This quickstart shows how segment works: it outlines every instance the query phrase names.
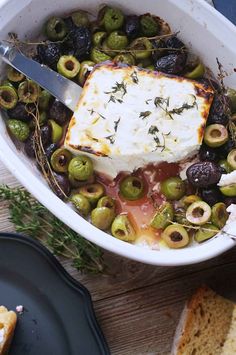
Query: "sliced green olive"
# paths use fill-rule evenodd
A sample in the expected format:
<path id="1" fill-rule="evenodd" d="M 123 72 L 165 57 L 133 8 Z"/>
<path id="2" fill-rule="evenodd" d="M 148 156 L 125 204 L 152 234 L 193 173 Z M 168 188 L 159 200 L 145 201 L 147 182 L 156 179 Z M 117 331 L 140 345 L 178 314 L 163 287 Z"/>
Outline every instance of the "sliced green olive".
<path id="1" fill-rule="evenodd" d="M 22 82 L 21 82 L 18 87 L 18 93 L 19 99 L 21 102 L 28 103 L 33 103 L 37 101 L 40 95 L 40 91 L 41 92 L 40 88 L 36 83 L 31 80 L 26 80 Z"/>
<path id="2" fill-rule="evenodd" d="M 40 110 L 42 111 L 46 111 L 49 107 L 50 102 L 52 98 L 52 96 L 48 91 L 44 90 L 43 89 L 40 93 L 38 105 Z"/>
<path id="3" fill-rule="evenodd" d="M 195 195 L 187 195 L 189 196 L 184 196 L 181 201 L 182 201 L 185 206 L 187 207 L 193 203 L 199 201 L 201 201 L 201 198 L 199 196 Z"/>
<path id="4" fill-rule="evenodd" d="M 89 201 L 92 206 L 96 205 L 96 204 L 101 197 L 103 196 L 105 191 L 103 186 L 102 185 L 98 183 L 93 183 L 95 184 L 90 184 L 83 186 L 79 188 L 79 193 L 86 197 Z"/>
<path id="5" fill-rule="evenodd" d="M 229 88 L 227 91 L 227 95 L 230 99 L 230 104 L 231 112 L 234 113 L 236 112 L 236 91 L 235 89 Z"/>
<path id="6" fill-rule="evenodd" d="M 109 48 L 116 50 L 120 50 L 125 49 L 128 44 L 128 39 L 126 35 L 122 32 L 118 31 L 115 31 L 110 33 L 107 39 L 107 44 Z"/>
<path id="7" fill-rule="evenodd" d="M 227 220 L 229 215 L 226 209 L 226 205 L 224 203 L 220 202 L 213 205 L 212 210 L 212 215 L 211 220 L 214 225 L 220 229 L 222 229 L 224 226 Z"/>
<path id="8" fill-rule="evenodd" d="M 29 136 L 30 130 L 28 124 L 19 120 L 12 119 L 8 119 L 7 122 L 7 126 L 11 134 L 18 140 L 24 142 Z"/>
<path id="9" fill-rule="evenodd" d="M 132 51 L 131 53 L 136 59 L 137 60 L 141 60 L 147 58 L 148 58 L 151 56 L 152 44 L 147 38 L 136 38 L 130 45 L 130 50 Z"/>
<path id="10" fill-rule="evenodd" d="M 221 191 L 223 195 L 230 197 L 232 197 L 236 196 L 236 183 L 234 183 L 226 186 L 222 186 L 220 187 L 220 191 Z"/>
<path id="11" fill-rule="evenodd" d="M 219 124 L 212 124 L 208 126 L 207 126 L 205 130 L 204 137 L 204 142 L 209 146 L 214 148 L 222 145 L 227 142 L 228 138 L 228 131 L 223 125 Z"/>
<path id="12" fill-rule="evenodd" d="M 208 223 L 203 225 L 202 225 L 198 231 L 196 233 L 194 237 L 195 241 L 199 243 L 203 242 L 211 238 L 216 235 L 219 231 L 217 227 L 210 223 Z"/>
<path id="13" fill-rule="evenodd" d="M 18 83 L 24 80 L 25 78 L 24 74 L 21 73 L 14 68 L 10 66 L 8 66 L 7 71 L 7 77 L 9 81 L 16 83 Z"/>
<path id="14" fill-rule="evenodd" d="M 61 56 L 57 64 L 57 69 L 59 73 L 67 78 L 71 79 L 75 77 L 79 72 L 80 68 L 80 63 L 74 56 L 70 55 L 64 55 L 62 56 Z"/>
<path id="15" fill-rule="evenodd" d="M 100 47 L 107 36 L 107 32 L 101 31 L 97 31 L 99 32 L 94 33 L 92 39 L 93 45 L 96 47 Z"/>
<path id="16" fill-rule="evenodd" d="M 77 78 L 78 81 L 81 86 L 83 86 L 88 76 L 93 69 L 93 68 L 95 64 L 93 61 L 83 61 L 80 66 L 80 70 L 78 75 Z"/>
<path id="17" fill-rule="evenodd" d="M 125 53 L 123 54 L 119 54 L 114 57 L 113 61 L 117 63 L 122 63 L 130 65 L 135 65 L 135 61 L 134 57 L 130 54 L 125 54 Z"/>
<path id="18" fill-rule="evenodd" d="M 158 229 L 162 228 L 163 229 L 167 227 L 173 220 L 174 216 L 174 210 L 172 204 L 168 202 L 164 202 L 159 208 L 151 221 L 150 225 L 154 228 Z"/>
<path id="19" fill-rule="evenodd" d="M 68 167 L 69 174 L 75 178 L 76 179 L 81 181 L 85 181 L 89 179 L 93 174 L 93 165 L 92 160 L 88 157 L 84 155 L 78 155 L 71 160 Z"/>
<path id="20" fill-rule="evenodd" d="M 161 192 L 167 199 L 172 200 L 177 200 L 183 197 L 185 193 L 185 185 L 183 181 L 178 177 L 172 177 L 165 180 L 160 183 L 160 190 Z"/>
<path id="21" fill-rule="evenodd" d="M 3 85 L 5 86 L 0 86 L 0 106 L 5 109 L 11 109 L 15 107 L 17 103 L 18 99 L 17 93 L 16 93 L 15 89 L 11 87 L 8 85 Z"/>
<path id="22" fill-rule="evenodd" d="M 224 160 L 220 160 L 218 163 L 219 166 L 224 170 L 225 170 L 226 173 L 230 173 L 232 170 L 231 166 L 230 165 L 226 159 L 222 159 Z"/>
<path id="23" fill-rule="evenodd" d="M 123 197 L 128 200 L 136 200 L 140 199 L 143 195 L 144 190 L 143 181 L 137 177 L 132 176 L 128 176 L 123 179 L 120 184 L 120 192 L 122 196 Z"/>
<path id="24" fill-rule="evenodd" d="M 127 215 L 119 215 L 117 216 L 116 216 L 112 224 L 111 228 L 111 232 L 114 237 L 123 241 L 129 242 L 133 242 L 136 238 L 136 234 L 134 228 Z"/>
<path id="25" fill-rule="evenodd" d="M 202 201 L 197 201 L 193 203 L 187 208 L 186 215 L 186 219 L 191 223 L 197 225 L 201 225 L 206 223 L 210 220 L 211 216 L 211 208 L 206 202 Z"/>
<path id="26" fill-rule="evenodd" d="M 159 26 L 157 20 L 152 16 L 148 14 L 146 15 L 141 16 L 140 24 L 141 26 L 141 30 L 143 35 L 149 37 L 155 36 L 157 35 L 159 30 Z"/>
<path id="27" fill-rule="evenodd" d="M 233 170 L 236 170 L 236 149 L 234 149 L 230 151 L 227 157 L 227 161 L 230 166 Z"/>
<path id="28" fill-rule="evenodd" d="M 72 156 L 71 152 L 64 148 L 60 148 L 56 150 L 55 150 L 51 156 L 50 161 L 52 167 L 54 171 L 59 173 L 63 173 L 67 172 L 69 164 L 72 158 Z"/>
<path id="29" fill-rule="evenodd" d="M 109 32 L 120 29 L 122 27 L 125 18 L 121 10 L 116 8 L 111 8 L 107 7 L 107 8 L 104 15 L 103 22 L 105 29 Z"/>
<path id="30" fill-rule="evenodd" d="M 114 212 L 116 207 L 115 201 L 112 197 L 108 196 L 104 196 L 102 197 L 98 200 L 97 207 L 106 207 L 112 209 Z"/>
<path id="31" fill-rule="evenodd" d="M 63 19 L 56 17 L 52 17 L 47 21 L 46 26 L 46 34 L 48 38 L 52 41 L 58 41 L 64 39 L 67 34 L 67 28 L 65 23 Z"/>
<path id="32" fill-rule="evenodd" d="M 63 133 L 63 128 L 53 120 L 48 120 L 48 124 L 51 126 L 52 132 L 52 143 L 56 143 L 60 141 L 62 137 Z"/>
<path id="33" fill-rule="evenodd" d="M 115 217 L 114 212 L 113 210 L 106 207 L 98 207 L 94 209 L 93 209 L 91 213 L 91 221 L 93 225 L 102 230 L 107 230 L 111 225 Z"/>
<path id="34" fill-rule="evenodd" d="M 196 67 L 191 71 L 185 74 L 185 77 L 191 79 L 198 79 L 202 77 L 203 77 L 203 76 L 205 72 L 205 67 L 201 62 L 199 63 L 198 63 Z"/>
<path id="35" fill-rule="evenodd" d="M 90 23 L 88 16 L 88 15 L 85 11 L 81 10 L 80 10 L 77 11 L 72 13 L 71 16 L 73 23 L 78 27 L 82 26 L 85 27 L 89 27 Z"/>
<path id="36" fill-rule="evenodd" d="M 185 247 L 189 242 L 189 236 L 185 228 L 179 224 L 173 224 L 175 225 L 170 225 L 166 227 L 166 229 L 162 232 L 161 236 L 162 238 L 168 246 L 170 248 L 176 249 Z"/>
<path id="37" fill-rule="evenodd" d="M 85 217 L 88 215 L 91 209 L 90 203 L 89 203 L 88 199 L 84 196 L 78 193 L 76 193 L 71 196 L 70 200 L 78 211 L 79 213 Z"/>
<path id="38" fill-rule="evenodd" d="M 110 56 L 98 49 L 99 48 L 94 47 L 91 51 L 91 52 L 90 56 L 92 61 L 97 64 L 98 63 L 106 61 L 111 60 L 111 56 Z"/>

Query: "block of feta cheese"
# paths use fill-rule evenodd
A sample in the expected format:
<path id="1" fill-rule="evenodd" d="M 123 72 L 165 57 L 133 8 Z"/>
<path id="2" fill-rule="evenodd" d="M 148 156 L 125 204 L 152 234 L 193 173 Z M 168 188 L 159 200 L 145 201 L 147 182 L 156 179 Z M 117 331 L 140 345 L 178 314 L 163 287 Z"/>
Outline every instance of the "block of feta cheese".
<path id="1" fill-rule="evenodd" d="M 69 125 L 64 144 L 66 148 L 76 154 L 85 154 L 92 158 L 96 171 L 104 173 L 113 178 L 121 171 L 131 172 L 150 163 L 171 162 L 177 162 L 192 156 L 196 154 L 202 142 L 203 135 L 206 122 L 213 97 L 213 93 L 210 88 L 201 83 L 181 77 L 166 75 L 162 73 L 129 66 L 119 66 L 108 63 L 96 67 L 87 79 L 76 109 Z"/>

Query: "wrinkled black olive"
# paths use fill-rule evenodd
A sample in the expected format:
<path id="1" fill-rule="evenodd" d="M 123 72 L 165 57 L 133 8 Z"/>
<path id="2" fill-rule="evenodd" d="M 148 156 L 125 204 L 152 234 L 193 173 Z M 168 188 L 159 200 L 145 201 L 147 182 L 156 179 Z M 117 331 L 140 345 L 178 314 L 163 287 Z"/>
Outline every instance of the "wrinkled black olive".
<path id="1" fill-rule="evenodd" d="M 235 142 L 231 139 L 229 139 L 225 144 L 221 146 L 219 150 L 221 155 L 222 155 L 222 157 L 226 158 L 228 154 L 232 149 L 236 148 L 236 146 Z"/>
<path id="2" fill-rule="evenodd" d="M 163 49 L 166 48 L 165 42 L 164 41 L 160 39 L 155 39 L 157 40 L 151 40 L 152 45 L 154 49 L 152 53 L 152 58 L 155 63 L 159 58 L 160 58 L 168 54 L 168 51 Z M 158 50 L 159 49 L 161 50 Z"/>
<path id="3" fill-rule="evenodd" d="M 63 104 L 59 101 L 60 100 L 55 99 L 51 106 L 49 111 L 49 115 L 50 119 L 55 120 L 59 125 L 63 125 L 68 122 L 72 115 L 72 112 Z"/>
<path id="4" fill-rule="evenodd" d="M 222 200 L 222 195 L 218 188 L 214 186 L 215 187 L 211 187 L 205 188 L 200 191 L 202 199 L 206 202 L 211 206 L 212 206 L 218 202 Z"/>
<path id="5" fill-rule="evenodd" d="M 166 47 L 171 49 L 172 48 L 176 49 L 185 48 L 185 47 L 184 43 L 175 36 L 174 36 L 167 38 L 165 41 L 165 43 Z"/>
<path id="6" fill-rule="evenodd" d="M 51 143 L 51 144 L 45 147 L 44 148 L 45 153 L 48 160 L 50 160 L 51 156 L 56 149 L 58 148 L 58 144 L 56 143 Z"/>
<path id="7" fill-rule="evenodd" d="M 51 126 L 47 125 L 43 125 L 45 126 L 42 126 L 40 130 L 41 134 L 41 138 L 43 146 L 45 146 L 49 144 L 50 144 L 51 140 L 52 133 L 52 129 Z"/>
<path id="8" fill-rule="evenodd" d="M 186 54 L 182 53 L 178 53 L 174 54 L 170 54 L 166 56 L 159 58 L 154 65 L 156 70 L 169 74 L 180 74 L 183 70 L 185 66 L 187 57 L 186 58 Z"/>
<path id="9" fill-rule="evenodd" d="M 232 204 L 236 204 L 236 197 L 228 197 L 224 199 L 224 202 L 227 207 L 231 205 Z"/>
<path id="10" fill-rule="evenodd" d="M 41 59 L 39 55 L 35 55 L 32 57 L 32 61 L 33 60 L 41 64 L 43 64 Z"/>
<path id="11" fill-rule="evenodd" d="M 63 19 L 65 24 L 66 24 L 66 26 L 68 30 L 68 32 L 73 31 L 71 30 L 75 29 L 76 26 L 73 21 L 71 16 L 68 17 Z"/>
<path id="12" fill-rule="evenodd" d="M 207 122 L 209 124 L 215 124 L 213 123 L 221 124 L 226 126 L 228 124 L 229 120 L 229 102 L 228 98 L 224 95 L 223 95 L 217 94 L 219 95 L 215 95 L 209 114 L 209 116 Z"/>
<path id="13" fill-rule="evenodd" d="M 133 39 L 137 37 L 139 33 L 140 29 L 140 22 L 139 17 L 135 15 L 131 15 L 126 17 L 125 26 L 125 32 L 128 38 Z"/>
<path id="14" fill-rule="evenodd" d="M 53 69 L 56 69 L 56 66 L 58 61 L 61 56 L 61 49 L 60 44 L 56 43 L 50 43 L 46 44 L 39 44 L 37 47 L 37 53 L 42 63 L 47 65 Z"/>
<path id="15" fill-rule="evenodd" d="M 218 150 L 216 149 L 211 148 L 204 144 L 202 144 L 200 149 L 199 152 L 199 157 L 201 161 L 209 161 L 216 162 L 220 159 Z"/>
<path id="16" fill-rule="evenodd" d="M 29 136 L 25 142 L 24 149 L 25 152 L 27 156 L 31 158 L 35 158 L 34 141 L 34 133 L 32 132 Z"/>
<path id="17" fill-rule="evenodd" d="M 215 163 L 207 161 L 203 162 L 199 162 L 192 165 L 187 169 L 186 173 L 189 183 L 196 187 L 207 187 L 211 185 L 215 184 L 219 182 L 221 176 L 221 172 L 220 167 L 215 164 Z"/>
<path id="18" fill-rule="evenodd" d="M 90 30 L 86 27 L 80 26 L 81 27 L 76 27 L 73 29 L 71 31 L 68 35 L 68 39 L 65 43 L 65 50 L 68 50 L 74 52 L 70 54 L 73 54 L 78 60 L 82 60 L 86 57 L 85 56 L 89 54 L 91 47 L 92 42 L 92 38 Z"/>
<path id="19" fill-rule="evenodd" d="M 7 111 L 9 118 L 16 119 L 27 122 L 31 121 L 33 118 L 32 112 L 33 113 L 35 113 L 36 109 L 35 105 L 33 104 L 27 104 L 20 102 L 18 102 L 14 108 L 10 109 Z"/>
<path id="20" fill-rule="evenodd" d="M 54 173 L 54 176 L 57 182 L 64 194 L 62 193 L 56 184 L 53 184 L 53 189 L 57 196 L 62 199 L 65 199 L 64 193 L 67 196 L 70 194 L 70 185 L 68 177 L 65 175 Z"/>

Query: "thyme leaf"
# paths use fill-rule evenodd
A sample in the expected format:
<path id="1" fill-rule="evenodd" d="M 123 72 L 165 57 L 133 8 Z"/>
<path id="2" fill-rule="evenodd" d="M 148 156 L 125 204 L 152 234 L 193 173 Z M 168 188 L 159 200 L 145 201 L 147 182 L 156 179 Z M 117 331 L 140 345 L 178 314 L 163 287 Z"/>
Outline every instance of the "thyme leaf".
<path id="1" fill-rule="evenodd" d="M 173 120 L 173 118 L 170 112 L 168 111 L 169 103 L 170 98 L 169 97 L 167 98 L 159 97 L 155 97 L 154 102 L 154 104 L 155 106 L 160 108 L 161 109 Z"/>
<path id="2" fill-rule="evenodd" d="M 195 107 L 196 106 L 197 108 L 196 96 L 194 95 L 193 94 L 194 98 L 194 102 L 192 104 L 184 103 L 183 104 L 181 107 L 175 108 L 169 111 L 170 114 L 175 114 L 179 115 L 185 110 L 187 110 Z"/>
<path id="3" fill-rule="evenodd" d="M 135 69 L 131 75 L 131 77 L 134 83 L 137 84 L 138 84 L 139 80 L 137 75 L 137 71 L 136 73 Z"/>
<path id="4" fill-rule="evenodd" d="M 115 142 L 115 134 L 111 135 L 110 135 L 106 137 L 105 138 L 109 140 L 111 144 L 114 144 Z"/>
<path id="5" fill-rule="evenodd" d="M 120 122 L 121 118 L 120 118 L 116 121 L 114 121 L 114 128 L 115 132 L 117 132 L 118 126 Z"/>
<path id="6" fill-rule="evenodd" d="M 151 112 L 152 111 L 143 111 L 145 112 L 140 112 L 140 113 L 139 117 L 143 119 L 144 119 L 149 116 L 150 116 Z"/>
<path id="7" fill-rule="evenodd" d="M 120 103 L 124 102 L 122 101 L 123 98 L 127 92 L 127 85 L 126 85 L 123 80 L 121 83 L 117 82 L 115 84 L 111 89 L 113 90 L 105 92 L 103 93 L 108 94 L 110 94 L 110 97 L 108 102 L 113 102 L 115 103 L 116 101 Z M 118 96 L 113 94 L 117 94 L 121 96 L 120 97 L 116 97 Z"/>

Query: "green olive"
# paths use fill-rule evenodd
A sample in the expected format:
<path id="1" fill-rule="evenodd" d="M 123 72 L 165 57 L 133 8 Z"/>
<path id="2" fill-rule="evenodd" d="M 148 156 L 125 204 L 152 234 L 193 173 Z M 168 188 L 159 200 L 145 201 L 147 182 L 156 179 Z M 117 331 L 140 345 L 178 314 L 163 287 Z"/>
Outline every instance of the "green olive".
<path id="1" fill-rule="evenodd" d="M 3 85 L 5 86 L 0 86 L 0 106 L 5 109 L 11 109 L 15 107 L 17 103 L 18 99 L 17 93 L 16 93 L 15 89 L 11 87 L 8 85 Z"/>
<path id="2" fill-rule="evenodd" d="M 55 150 L 51 156 L 50 161 L 52 167 L 54 171 L 59 173 L 63 173 L 67 172 L 69 164 L 72 158 L 72 154 L 67 149 L 63 148 L 58 148 L 60 149 Z"/>
<path id="3" fill-rule="evenodd" d="M 211 238 L 216 235 L 219 231 L 217 227 L 210 223 L 208 223 L 203 225 L 202 225 L 198 231 L 196 233 L 194 237 L 195 241 L 199 243 L 203 242 Z"/>
<path id="4" fill-rule="evenodd" d="M 106 207 L 98 207 L 94 209 L 93 209 L 91 213 L 91 221 L 93 225 L 102 230 L 107 230 L 111 225 L 115 217 L 114 212 L 113 210 Z"/>
<path id="5" fill-rule="evenodd" d="M 124 16 L 121 10 L 116 8 L 110 8 L 108 7 L 105 12 L 103 20 L 104 28 L 105 26 L 106 31 L 110 32 L 121 28 L 124 22 Z"/>
<path id="6" fill-rule="evenodd" d="M 93 69 L 93 68 L 95 64 L 93 61 L 83 61 L 80 66 L 80 70 L 78 75 L 77 78 L 78 81 L 81 86 L 83 86 L 88 76 Z"/>
<path id="7" fill-rule="evenodd" d="M 98 31 L 93 34 L 92 41 L 94 46 L 96 47 L 100 47 L 107 36 L 107 33 L 103 31 Z"/>
<path id="8" fill-rule="evenodd" d="M 52 143 L 56 143 L 60 141 L 62 137 L 63 133 L 63 128 L 53 120 L 49 119 L 51 120 L 48 120 L 48 124 L 51 126 L 52 132 Z"/>
<path id="9" fill-rule="evenodd" d="M 197 64 L 195 68 L 191 71 L 186 73 L 185 76 L 186 78 L 193 79 L 198 79 L 202 77 L 203 77 L 203 76 L 205 72 L 205 67 L 201 62 Z"/>
<path id="10" fill-rule="evenodd" d="M 154 65 L 149 65 L 145 68 L 151 71 L 154 71 L 155 69 Z"/>
<path id="11" fill-rule="evenodd" d="M 64 39 L 67 34 L 67 28 L 65 23 L 63 19 L 56 17 L 52 16 L 46 23 L 46 34 L 48 38 L 52 41 L 59 41 L 63 39 Z"/>
<path id="12" fill-rule="evenodd" d="M 92 61 L 97 64 L 98 63 L 106 61 L 111 60 L 111 56 L 108 55 L 102 51 L 95 47 L 93 48 L 92 48 L 90 56 Z"/>
<path id="13" fill-rule="evenodd" d="M 57 70 L 59 73 L 67 78 L 71 79 L 75 77 L 79 72 L 80 68 L 80 63 L 74 56 L 70 55 L 64 55 L 62 56 L 61 56 L 57 64 Z"/>
<path id="14" fill-rule="evenodd" d="M 167 199 L 172 200 L 177 200 L 183 197 L 185 193 L 185 185 L 183 181 L 178 177 L 172 177 L 165 180 L 160 183 L 160 190 L 161 192 Z"/>
<path id="15" fill-rule="evenodd" d="M 220 187 L 220 191 L 221 191 L 223 195 L 230 197 L 235 197 L 236 195 L 236 183 L 234 183 L 229 185 L 223 186 Z"/>
<path id="16" fill-rule="evenodd" d="M 21 73 L 14 68 L 10 66 L 8 66 L 7 71 L 7 77 L 9 81 L 16 83 L 18 83 L 24 80 L 25 78 L 24 74 Z"/>
<path id="17" fill-rule="evenodd" d="M 43 112 L 40 112 L 39 115 L 39 122 L 40 126 L 44 125 L 46 123 L 47 119 L 47 114 L 44 110 Z M 32 120 L 31 122 L 33 122 Z"/>
<path id="18" fill-rule="evenodd" d="M 131 223 L 127 215 L 120 215 L 116 216 L 112 224 L 111 228 L 111 232 L 114 237 L 123 241 L 129 242 L 133 242 L 136 238 L 136 234 L 134 228 Z"/>
<path id="19" fill-rule="evenodd" d="M 211 216 L 211 208 L 206 202 L 202 201 L 197 201 L 193 203 L 187 208 L 186 215 L 186 219 L 191 223 L 197 225 L 201 225 L 206 223 L 210 220 Z"/>
<path id="20" fill-rule="evenodd" d="M 88 156 L 82 155 L 78 155 L 71 160 L 68 167 L 69 174 L 72 176 L 76 179 L 82 181 L 88 180 L 93 174 L 93 164 L 91 160 Z"/>
<path id="21" fill-rule="evenodd" d="M 220 229 L 222 229 L 224 226 L 229 216 L 229 215 L 226 209 L 226 205 L 224 203 L 220 202 L 212 206 L 212 215 L 211 220 L 214 225 Z"/>
<path id="22" fill-rule="evenodd" d="M 123 179 L 120 184 L 120 192 L 122 196 L 123 197 L 128 200 L 136 200 L 140 199 L 143 195 L 144 190 L 143 181 L 140 179 L 136 177 L 132 176 L 128 176 Z"/>
<path id="23" fill-rule="evenodd" d="M 92 206 L 96 205 L 96 204 L 101 197 L 103 196 L 105 191 L 104 188 L 101 184 L 97 183 L 92 183 L 94 184 L 88 184 L 79 188 L 79 193 L 80 193 L 87 198 Z"/>
<path id="24" fill-rule="evenodd" d="M 158 33 L 159 27 L 158 23 L 154 17 L 148 14 L 146 15 L 141 16 L 140 24 L 141 26 L 141 30 L 143 35 L 149 37 L 156 36 Z"/>
<path id="25" fill-rule="evenodd" d="M 113 58 L 114 57 L 115 57 L 117 53 L 114 49 L 113 51 L 109 46 L 108 47 L 107 40 L 104 40 L 102 44 L 102 46 L 101 51 L 105 54 Z"/>
<path id="26" fill-rule="evenodd" d="M 137 60 L 141 60 L 147 58 L 148 58 L 151 56 L 152 44 L 147 38 L 136 38 L 130 45 L 130 50 L 132 51 L 131 53 L 136 59 Z"/>
<path id="27" fill-rule="evenodd" d="M 77 11 L 72 13 L 71 16 L 73 23 L 78 27 L 82 26 L 85 27 L 89 27 L 90 23 L 88 16 L 88 15 L 85 11 L 81 10 L 80 10 Z"/>
<path id="28" fill-rule="evenodd" d="M 14 137 L 20 141 L 24 141 L 28 138 L 30 131 L 28 124 L 19 120 L 12 119 L 8 119 L 7 122 L 7 126 L 10 132 Z"/>
<path id="29" fill-rule="evenodd" d="M 141 60 L 140 59 L 137 65 L 138 66 L 142 68 L 146 68 L 150 65 L 152 64 L 152 60 L 149 56 L 149 58 L 145 58 Z"/>
<path id="30" fill-rule="evenodd" d="M 161 228 L 162 229 L 166 228 L 173 220 L 174 216 L 174 210 L 172 204 L 168 202 L 164 202 L 158 209 L 151 221 L 150 225 L 154 228 L 159 229 Z"/>
<path id="31" fill-rule="evenodd" d="M 195 195 L 187 195 L 189 196 L 184 196 L 181 201 L 183 202 L 184 206 L 188 207 L 190 205 L 195 202 L 200 201 L 201 201 L 201 198 L 199 196 Z"/>
<path id="32" fill-rule="evenodd" d="M 114 212 L 116 207 L 115 201 L 112 197 L 108 196 L 104 196 L 102 197 L 98 200 L 97 207 L 106 207 L 112 209 Z"/>
<path id="33" fill-rule="evenodd" d="M 76 193 L 71 196 L 70 200 L 78 211 L 79 213 L 85 217 L 88 215 L 91 209 L 90 203 L 89 203 L 88 199 L 84 196 L 78 193 Z"/>
<path id="34" fill-rule="evenodd" d="M 236 149 L 234 149 L 230 151 L 227 157 L 227 161 L 231 168 L 231 169 L 236 170 Z"/>
<path id="35" fill-rule="evenodd" d="M 49 107 L 50 102 L 52 98 L 52 96 L 48 91 L 44 90 L 43 89 L 40 93 L 38 105 L 40 110 L 42 111 L 46 111 Z"/>
<path id="36" fill-rule="evenodd" d="M 234 113 L 236 112 L 236 91 L 235 89 L 229 88 L 227 91 L 227 95 L 230 99 L 230 104 L 231 112 Z"/>
<path id="37" fill-rule="evenodd" d="M 189 242 L 189 236 L 185 228 L 179 224 L 173 224 L 175 225 L 170 225 L 166 227 L 166 229 L 162 232 L 161 236 L 162 238 L 168 246 L 169 248 L 173 248 L 176 249 L 185 247 Z"/>
<path id="38" fill-rule="evenodd" d="M 130 54 L 125 54 L 125 53 L 123 54 L 119 54 L 114 57 L 113 61 L 117 63 L 122 63 L 130 65 L 135 65 L 135 61 L 134 57 Z"/>
<path id="39" fill-rule="evenodd" d="M 107 39 L 107 44 L 110 49 L 119 50 L 125 49 L 128 44 L 128 39 L 126 35 L 122 32 L 118 31 L 115 31 L 110 33 Z"/>
<path id="40" fill-rule="evenodd" d="M 37 101 L 40 95 L 40 91 L 41 92 L 40 88 L 36 83 L 31 80 L 26 80 L 22 82 L 21 82 L 18 87 L 18 93 L 19 99 L 21 102 L 28 103 L 33 103 Z"/>
<path id="41" fill-rule="evenodd" d="M 204 142 L 209 146 L 215 148 L 215 147 L 219 147 L 228 141 L 228 130 L 223 125 L 219 124 L 212 124 L 208 126 L 207 126 L 205 130 L 204 137 Z"/>
<path id="42" fill-rule="evenodd" d="M 225 170 L 226 173 L 230 173 L 232 170 L 232 169 L 230 165 L 226 159 L 222 159 L 224 160 L 220 160 L 218 163 L 218 164 L 221 168 Z"/>

